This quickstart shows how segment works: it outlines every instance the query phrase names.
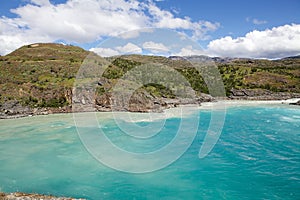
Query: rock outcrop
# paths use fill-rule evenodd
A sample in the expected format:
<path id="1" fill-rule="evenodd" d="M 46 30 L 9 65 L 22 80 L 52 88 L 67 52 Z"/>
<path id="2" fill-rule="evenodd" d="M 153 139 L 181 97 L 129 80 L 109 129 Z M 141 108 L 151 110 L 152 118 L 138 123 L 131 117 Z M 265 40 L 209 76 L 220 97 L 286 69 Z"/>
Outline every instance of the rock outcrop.
<path id="1" fill-rule="evenodd" d="M 19 192 L 6 194 L 7 193 L 1 193 L 0 191 L 0 200 L 85 200 L 83 199 L 79 199 L 63 197 L 57 197 L 45 195 L 35 194 L 31 194 L 23 193 Z"/>
<path id="2" fill-rule="evenodd" d="M 300 94 L 299 93 L 279 92 L 272 92 L 268 90 L 260 89 L 242 89 L 236 90 L 238 89 L 232 89 L 230 92 L 229 99 L 240 100 L 285 100 L 293 98 L 300 98 Z"/>
<path id="3" fill-rule="evenodd" d="M 10 100 L 12 101 L 8 101 L 2 104 L 0 104 L 0 119 L 6 119 L 24 117 L 34 115 L 44 115 L 56 113 L 68 113 L 72 111 L 72 107 L 71 106 L 57 107 L 59 108 L 54 107 L 42 108 L 33 108 L 28 106 L 24 106 L 19 102 L 16 100 Z"/>
<path id="4" fill-rule="evenodd" d="M 300 100 L 294 103 L 290 103 L 290 105 L 296 105 L 300 106 Z"/>
<path id="5" fill-rule="evenodd" d="M 200 105 L 203 102 L 210 102 L 216 100 L 209 95 L 205 94 L 201 94 L 200 96 L 193 98 L 183 98 L 179 97 L 171 98 L 159 97 L 155 97 L 151 95 L 144 91 L 139 91 L 141 92 L 135 93 L 131 96 L 129 101 L 125 100 L 121 98 L 114 100 L 111 93 L 107 93 L 101 96 L 96 98 L 95 102 L 97 111 L 118 111 L 141 112 L 161 112 L 166 109 L 176 107 L 179 105 L 196 104 Z"/>
<path id="6" fill-rule="evenodd" d="M 188 95 L 187 89 L 191 88 L 196 94 L 212 92 L 206 84 L 210 84 L 210 89 L 215 88 L 217 92 L 223 85 L 214 83 L 222 82 L 227 96 L 220 99 L 249 100 L 283 100 L 293 98 L 300 98 L 300 61 L 299 56 L 273 61 L 269 60 L 264 60 L 232 58 L 212 58 L 205 56 L 190 56 L 186 57 L 172 56 L 168 58 L 161 56 L 131 55 L 116 56 L 107 58 L 100 57 L 96 54 L 74 46 L 58 44 L 33 44 L 24 46 L 5 56 L 0 56 L 0 74 L 2 71 L 0 82 L 0 118 L 13 118 L 31 115 L 40 115 L 54 113 L 100 111 L 160 112 L 165 109 L 175 107 L 182 104 L 200 104 L 201 102 L 214 101 L 211 96 L 202 94 L 195 97 Z M 127 89 L 132 90 L 126 85 L 132 80 L 140 86 L 134 89 L 133 94 L 128 97 L 114 99 L 112 93 L 116 89 L 122 92 Z M 223 93 L 213 94 L 221 97 Z"/>

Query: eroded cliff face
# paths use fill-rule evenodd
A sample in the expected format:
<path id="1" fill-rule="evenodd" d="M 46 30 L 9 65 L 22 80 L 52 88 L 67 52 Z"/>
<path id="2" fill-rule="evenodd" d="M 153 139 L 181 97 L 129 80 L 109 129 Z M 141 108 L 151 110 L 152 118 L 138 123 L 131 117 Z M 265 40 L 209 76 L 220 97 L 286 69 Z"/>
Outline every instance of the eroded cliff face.
<path id="1" fill-rule="evenodd" d="M 6 56 L 0 57 L 0 118 L 6 118 L 55 113 L 94 111 L 112 111 L 110 110 L 137 112 L 160 112 L 164 109 L 174 107 L 181 104 L 196 104 L 215 100 L 208 93 L 217 88 L 206 86 L 217 81 L 224 83 L 224 94 L 223 99 L 268 100 L 280 100 L 300 97 L 300 57 L 282 59 L 273 61 L 267 60 L 241 59 L 231 59 L 210 58 L 203 56 L 197 56 L 181 58 L 154 56 L 134 55 L 106 58 L 102 58 L 95 54 L 84 50 L 78 47 L 58 44 L 35 44 L 25 46 Z M 134 72 L 140 86 L 132 92 L 130 96 L 118 95 L 114 90 L 122 77 L 127 76 L 129 72 Z M 80 78 L 83 88 L 78 88 L 75 83 Z M 218 77 L 212 74 L 212 66 L 216 67 Z M 187 86 L 195 92 L 194 96 L 188 94 Z M 128 88 L 124 85 L 118 92 L 123 92 Z M 194 67 L 200 62 L 202 68 L 199 70 Z"/>
<path id="2" fill-rule="evenodd" d="M 113 99 L 110 94 L 106 94 L 96 99 L 96 107 L 98 111 L 118 111 L 141 112 L 162 112 L 163 110 L 179 106 L 180 105 L 188 105 L 190 104 L 199 105 L 203 102 L 210 102 L 216 99 L 208 95 L 204 94 L 193 98 L 185 98 L 177 97 L 173 98 L 155 97 L 145 91 L 140 91 L 135 93 L 131 96 L 129 101 L 120 100 L 120 98 L 116 104 L 112 103 Z"/>

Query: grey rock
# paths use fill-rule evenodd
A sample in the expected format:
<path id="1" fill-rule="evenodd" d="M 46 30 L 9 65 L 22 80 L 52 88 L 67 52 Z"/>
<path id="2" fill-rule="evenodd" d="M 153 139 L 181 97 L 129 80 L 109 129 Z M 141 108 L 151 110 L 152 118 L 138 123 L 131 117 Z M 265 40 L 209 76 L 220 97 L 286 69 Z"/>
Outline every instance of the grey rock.
<path id="1" fill-rule="evenodd" d="M 273 92 L 268 90 L 260 89 L 239 89 L 241 90 L 235 89 L 230 90 L 231 94 L 229 97 L 229 99 L 240 100 L 285 100 L 293 98 L 300 98 L 300 94 L 298 93 L 278 92 Z"/>
<path id="2" fill-rule="evenodd" d="M 85 200 L 83 199 L 79 199 L 64 197 L 56 197 L 48 195 L 33 194 L 21 193 L 22 192 L 10 193 L 8 194 L 0 192 L 0 200 Z"/>
<path id="3" fill-rule="evenodd" d="M 296 105 L 300 106 L 300 100 L 294 103 L 290 103 L 290 105 Z"/>

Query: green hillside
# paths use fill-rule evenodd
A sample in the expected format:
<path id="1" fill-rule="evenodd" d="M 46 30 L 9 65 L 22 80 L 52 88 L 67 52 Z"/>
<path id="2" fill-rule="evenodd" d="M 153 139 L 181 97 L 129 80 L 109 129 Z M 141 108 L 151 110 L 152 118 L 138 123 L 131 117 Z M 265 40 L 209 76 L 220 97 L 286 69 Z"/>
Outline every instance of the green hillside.
<path id="1" fill-rule="evenodd" d="M 23 106 L 34 108 L 49 107 L 61 107 L 70 105 L 72 101 L 72 89 L 76 74 L 83 61 L 90 52 L 84 50 L 78 47 L 58 44 L 35 44 L 24 46 L 8 55 L 0 57 L 0 103 L 3 104 L 6 102 L 13 101 L 17 102 Z M 279 92 L 300 93 L 300 57 L 291 57 L 286 59 L 276 60 L 232 59 L 215 59 L 215 63 L 220 71 L 225 87 L 227 95 L 230 95 L 232 89 L 237 89 L 264 90 L 274 92 Z M 102 79 L 106 83 L 98 85 L 96 94 L 100 96 L 110 92 L 117 80 L 130 70 L 137 66 L 147 63 L 156 63 L 165 65 L 174 69 L 183 75 L 189 82 L 197 94 L 204 93 L 208 93 L 208 89 L 200 72 L 195 69 L 191 63 L 183 59 L 176 59 L 156 56 L 126 55 L 128 56 L 106 58 L 111 63 L 104 73 Z M 170 89 L 158 84 L 148 84 L 140 89 L 146 91 L 156 98 L 176 98 Z"/>
<path id="2" fill-rule="evenodd" d="M 4 102 L 10 100 L 17 100 L 23 105 L 28 105 L 34 107 L 57 107 L 69 104 L 71 101 L 71 89 L 77 72 L 84 58 L 87 56 L 88 52 L 78 47 L 61 45 L 62 44 L 36 44 L 32 45 L 24 46 L 17 50 L 6 56 L 0 57 L 0 102 Z"/>
<path id="3" fill-rule="evenodd" d="M 226 89 L 228 95 L 231 88 L 242 89 L 264 89 L 269 90 L 273 92 L 287 92 L 300 93 L 300 60 L 298 57 L 297 59 L 289 58 L 290 59 L 273 60 L 275 61 L 266 60 L 262 60 L 240 59 L 233 60 L 228 63 L 218 63 L 218 67 L 222 76 Z"/>

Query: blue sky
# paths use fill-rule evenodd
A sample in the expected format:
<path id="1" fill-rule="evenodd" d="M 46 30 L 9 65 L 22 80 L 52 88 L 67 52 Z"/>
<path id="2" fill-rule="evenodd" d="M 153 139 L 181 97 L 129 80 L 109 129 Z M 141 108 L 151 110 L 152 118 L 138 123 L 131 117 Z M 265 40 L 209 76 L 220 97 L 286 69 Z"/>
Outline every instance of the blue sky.
<path id="1" fill-rule="evenodd" d="M 289 0 L 285 1 L 279 0 L 228 0 L 218 0 L 204 1 L 186 0 L 184 4 L 179 0 L 168 0 L 160 3 L 163 8 L 166 8 L 170 6 L 180 11 L 179 16 L 189 16 L 193 19 L 198 20 L 202 19 L 221 23 L 221 27 L 216 31 L 211 34 L 215 39 L 227 35 L 231 35 L 235 37 L 243 36 L 247 33 L 253 30 L 265 30 L 265 29 L 292 23 L 300 24 L 300 1 L 296 0 Z M 254 19 L 260 20 L 261 24 L 253 24 Z"/>
<path id="2" fill-rule="evenodd" d="M 185 35 L 203 47 L 203 51 L 194 50 L 190 45 L 182 48 L 190 51 L 177 51 L 178 55 L 203 53 L 213 56 L 251 57 L 258 58 L 276 58 L 300 54 L 300 0 L 265 0 L 261 1 L 215 0 L 206 1 L 196 0 L 155 0 L 149 1 L 103 0 L 8 0 L 1 3 L 0 12 L 0 54 L 4 55 L 25 44 L 41 42 L 62 42 L 77 45 L 89 50 L 94 50 L 102 42 L 109 38 L 119 37 L 120 33 L 146 28 L 157 28 L 170 29 Z M 132 39 L 129 45 L 111 47 L 101 48 L 105 57 L 115 53 L 121 53 L 134 45 L 143 45 L 134 43 Z M 170 44 L 156 43 L 151 38 L 144 42 L 165 48 L 170 48 Z"/>

